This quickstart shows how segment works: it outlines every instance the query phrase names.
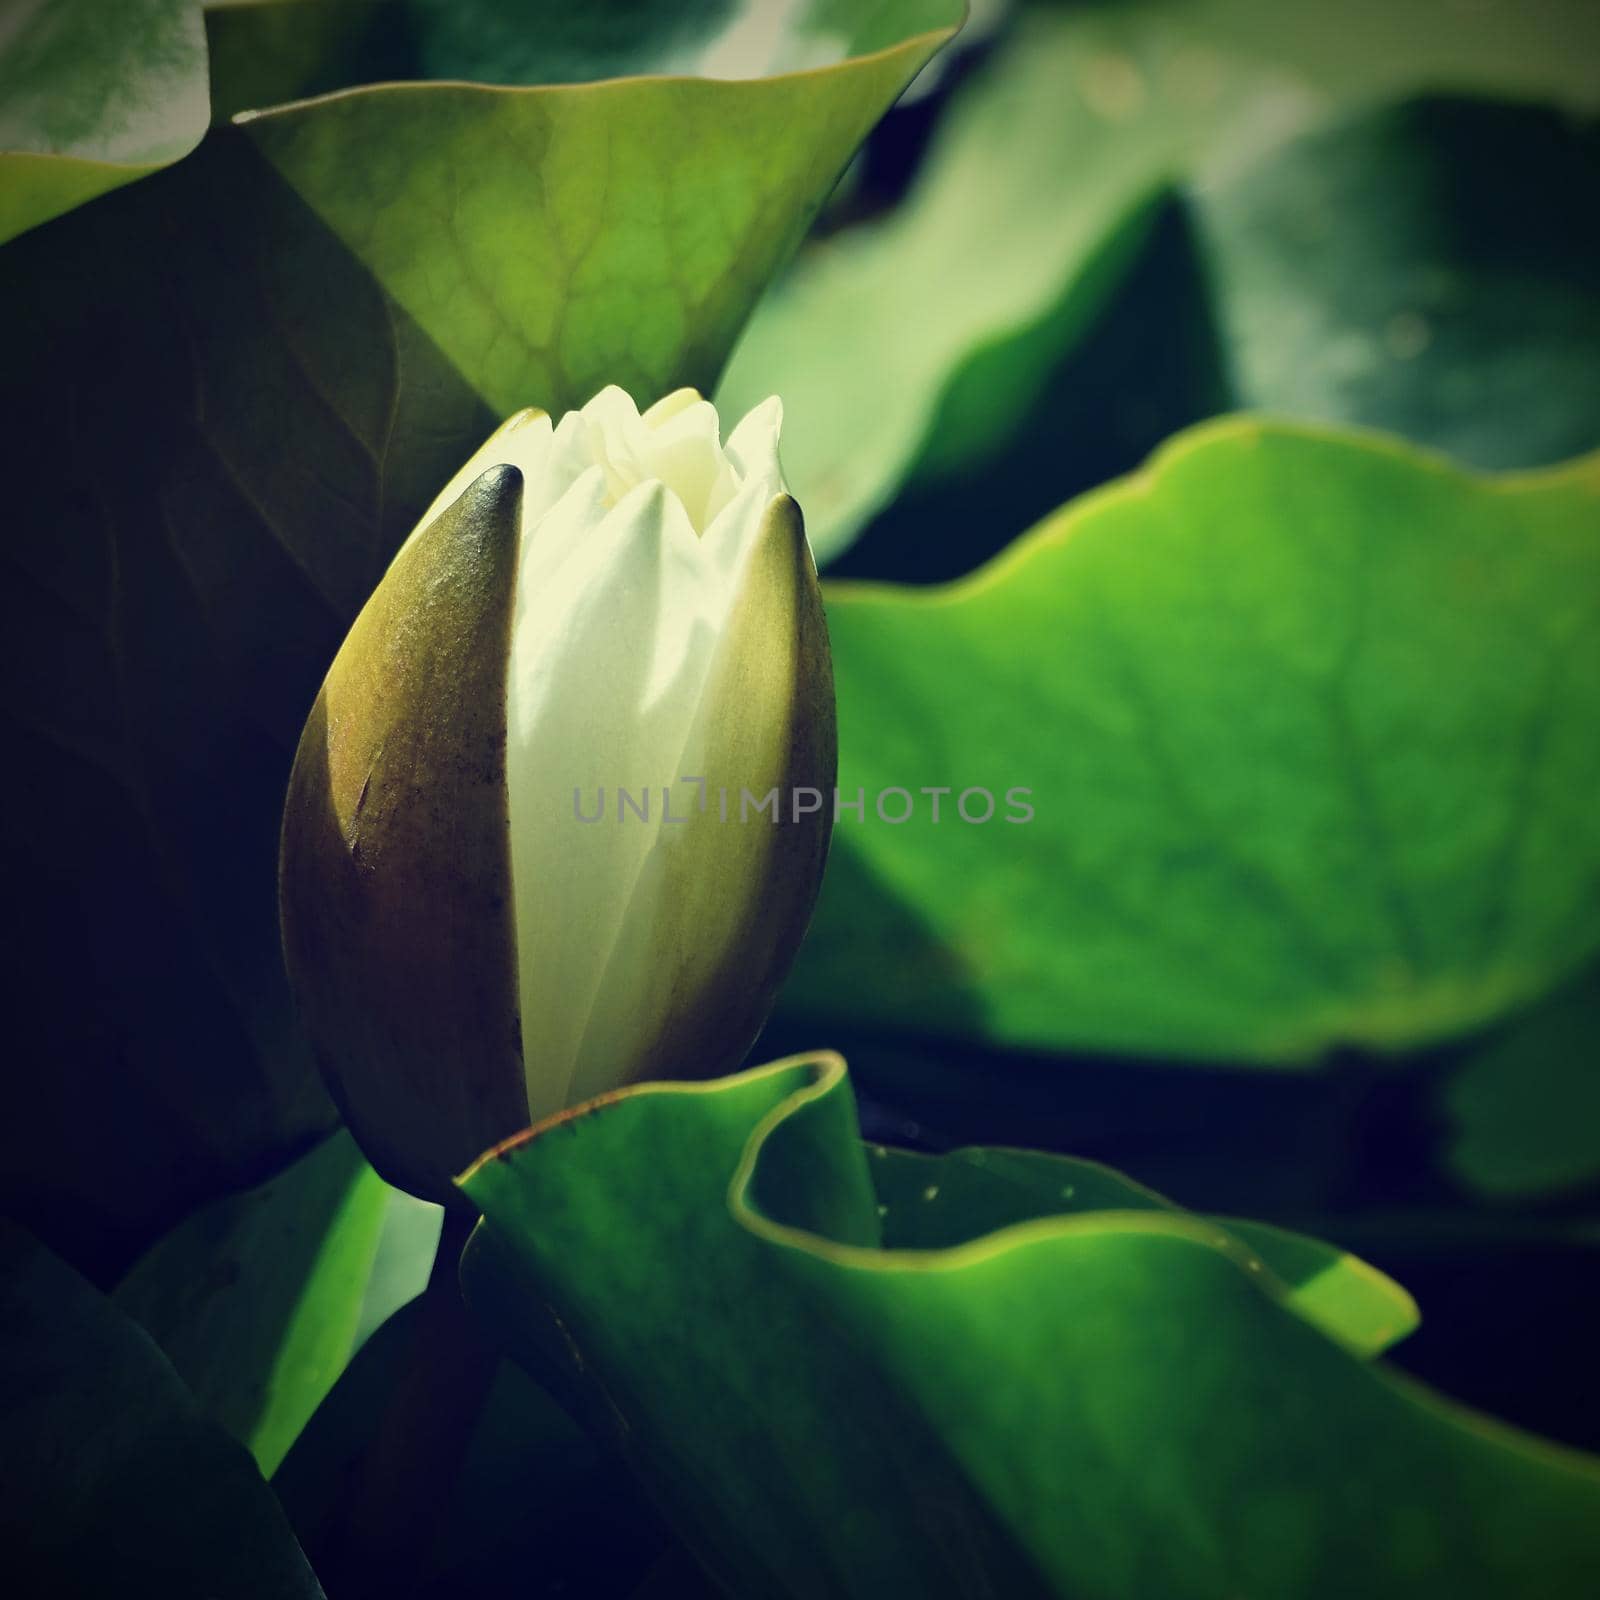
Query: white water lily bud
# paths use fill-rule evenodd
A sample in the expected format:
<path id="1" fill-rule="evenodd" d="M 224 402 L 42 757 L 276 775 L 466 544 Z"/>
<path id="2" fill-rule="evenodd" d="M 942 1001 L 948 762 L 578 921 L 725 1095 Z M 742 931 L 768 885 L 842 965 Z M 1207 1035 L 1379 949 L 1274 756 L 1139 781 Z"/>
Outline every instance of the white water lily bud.
<path id="1" fill-rule="evenodd" d="M 504 424 L 445 489 L 393 562 L 335 659 L 300 741 L 286 804 L 280 868 L 281 917 L 290 978 L 332 1090 L 371 1161 L 389 1180 L 434 1200 L 452 1197 L 450 1179 L 492 1143 L 563 1107 L 640 1078 L 713 1076 L 735 1066 L 764 1020 L 809 919 L 831 834 L 836 753 L 831 669 L 817 580 L 796 503 L 785 492 L 776 455 L 781 409 L 775 398 L 748 415 L 722 444 L 715 409 L 689 389 L 640 412 L 614 387 L 559 422 L 525 411 Z"/>

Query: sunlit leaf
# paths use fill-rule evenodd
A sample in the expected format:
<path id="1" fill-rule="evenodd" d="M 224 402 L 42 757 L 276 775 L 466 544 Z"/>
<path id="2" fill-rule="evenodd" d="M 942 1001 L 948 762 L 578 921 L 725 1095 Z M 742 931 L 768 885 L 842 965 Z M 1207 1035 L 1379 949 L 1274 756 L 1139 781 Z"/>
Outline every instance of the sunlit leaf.
<path id="1" fill-rule="evenodd" d="M 1252 63 L 1184 83 L 1182 49 L 1163 31 L 1147 39 L 1126 8 L 1097 7 L 1031 17 L 950 108 L 909 197 L 886 221 L 828 238 L 759 307 L 724 380 L 719 402 L 734 410 L 774 388 L 786 401 L 784 460 L 821 562 L 840 552 L 925 457 L 945 473 L 1005 436 L 1032 404 L 1059 350 L 1079 341 L 1139 243 L 1163 184 L 1197 133 L 1226 115 L 1242 118 L 1255 137 L 1273 137 L 1299 126 L 1312 107 L 1295 85 Z M 1148 115 L 1149 77 L 1176 84 Z M 840 367 L 845 359 L 871 382 L 845 382 Z"/>
<path id="2" fill-rule="evenodd" d="M 251 142 L 492 408 L 501 414 L 532 402 L 554 412 L 581 403 L 607 381 L 652 396 L 686 380 L 709 388 L 761 285 L 787 255 L 855 146 L 960 17 L 953 0 L 902 0 L 887 38 L 880 18 L 858 30 L 870 53 L 855 54 L 855 37 L 834 32 L 826 43 L 827 70 L 741 80 L 642 78 L 607 81 L 601 88 L 530 88 L 511 93 L 443 82 L 399 84 L 260 113 L 245 124 Z"/>
<path id="3" fill-rule="evenodd" d="M 439 1210 L 391 1189 L 370 1169 L 347 1134 L 340 1133 L 266 1184 L 203 1208 L 155 1246 L 118 1287 L 114 1301 L 151 1334 L 207 1411 L 250 1448 L 264 1474 L 272 1474 L 368 1332 L 425 1287 L 439 1230 Z"/>
<path id="4" fill-rule="evenodd" d="M 1600 950 L 1600 816 L 1587 799 L 1600 779 L 1599 456 L 1542 476 L 1478 478 L 1393 442 L 1231 419 L 1184 434 L 1138 475 L 1069 506 L 968 581 L 935 590 L 836 584 L 827 600 L 839 701 L 840 787 L 846 800 L 865 790 L 865 818 L 842 812 L 816 919 L 782 1003 L 790 1018 L 938 1031 L 1011 1043 L 1281 1066 L 1309 1064 L 1341 1044 L 1388 1052 L 1465 1034 L 1552 990 Z"/>

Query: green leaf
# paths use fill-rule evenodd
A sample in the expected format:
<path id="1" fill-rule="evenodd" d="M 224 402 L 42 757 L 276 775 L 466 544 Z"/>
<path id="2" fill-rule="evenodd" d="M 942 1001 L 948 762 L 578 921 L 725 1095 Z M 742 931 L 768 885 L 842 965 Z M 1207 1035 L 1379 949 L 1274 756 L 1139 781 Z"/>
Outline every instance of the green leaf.
<path id="1" fill-rule="evenodd" d="M 478 1429 L 452 1493 L 450 1511 L 436 1544 L 436 1569 L 430 1576 L 438 1596 L 463 1595 L 500 1586 L 507 1571 L 538 1570 L 544 1594 L 628 1595 L 669 1539 L 635 1482 L 611 1452 L 599 1451 L 552 1398 L 509 1361 L 501 1363 Z M 685 1597 L 702 1592 L 685 1588 Z"/>
<path id="2" fill-rule="evenodd" d="M 1545 465 L 1575 456 L 1600 444 L 1600 128 L 1542 108 L 1433 98 L 1379 111 L 1293 142 L 1232 180 L 1196 194 L 1191 203 L 1239 405 L 1315 420 L 1350 421 L 1394 431 L 1478 467 L 1498 469 Z"/>
<path id="3" fill-rule="evenodd" d="M 844 0 L 804 0 L 775 9 L 765 0 L 621 0 L 602 7 L 560 7 L 547 0 L 350 0 L 308 5 L 305 0 L 206 0 L 214 100 L 230 114 L 374 82 L 433 80 L 516 86 L 565 85 L 649 74 L 743 80 L 831 67 L 842 59 L 898 50 L 913 33 L 950 29 L 961 19 L 962 5 L 925 0 L 878 0 L 867 7 Z"/>
<path id="4" fill-rule="evenodd" d="M 1329 97 L 1375 99 L 1424 88 L 1447 88 L 1552 100 L 1579 109 L 1600 109 L 1600 90 L 1587 66 L 1600 42 L 1600 19 L 1585 0 L 1532 0 L 1512 7 L 1472 0 L 1416 0 L 1401 8 L 1376 0 L 1356 0 L 1334 11 L 1319 7 L 1272 5 L 1269 0 L 1207 0 L 1195 7 L 1178 0 L 1154 0 L 1144 8 L 1151 28 L 1179 18 L 1224 53 L 1283 63 Z"/>
<path id="5" fill-rule="evenodd" d="M 506 1585 L 506 1573 L 524 1574 L 529 1595 L 627 1596 L 669 1539 L 615 1453 L 597 1449 L 553 1398 L 509 1361 L 499 1361 L 463 1461 L 439 1473 L 439 1523 L 424 1565 L 412 1578 L 416 1594 L 440 1600 Z M 352 1509 L 366 1512 L 381 1539 L 391 1507 L 363 1502 L 351 1489 L 407 1448 L 407 1400 L 414 1384 L 437 1385 L 440 1376 L 423 1365 L 440 1352 L 424 1348 L 421 1300 L 408 1303 L 356 1354 L 272 1480 L 292 1524 L 332 1590 L 336 1563 L 353 1564 L 339 1541 L 349 1536 Z"/>
<path id="6" fill-rule="evenodd" d="M 139 1592 L 195 1600 L 221 1595 L 277 1600 L 312 1600 L 322 1594 L 271 1493 L 248 1456 L 199 1406 L 161 1354 L 136 1325 L 21 1230 L 0 1221 L 0 1448 L 8 1465 L 6 1495 L 0 1509 L 0 1576 L 10 1594 L 91 1597 Z"/>
<path id="7" fill-rule="evenodd" d="M 1235 109 L 1253 94 L 1274 126 L 1295 127 L 1305 108 L 1263 70 L 1246 68 L 1165 116 L 1129 118 L 1118 95 L 1145 96 L 1142 72 L 1173 72 L 1171 42 L 1159 36 L 1147 50 L 1122 9 L 1094 8 L 1069 15 L 1030 15 L 1002 51 L 949 109 L 910 196 L 887 221 L 834 236 L 815 248 L 759 308 L 724 379 L 718 403 L 735 412 L 774 389 L 785 398 L 784 463 L 821 563 L 840 552 L 925 455 L 948 465 L 981 453 L 980 439 L 1003 438 L 1037 396 L 1055 349 L 1079 341 L 1143 236 L 1163 180 L 1200 121 L 1210 126 L 1213 95 Z M 872 382 L 842 383 L 841 362 L 846 359 Z M 941 404 L 958 408 L 966 427 L 941 425 Z M 1131 36 L 1151 62 L 1122 53 Z"/>
<path id="8" fill-rule="evenodd" d="M 1007 1043 L 1305 1067 L 1339 1045 L 1391 1052 L 1467 1033 L 1550 991 L 1600 951 L 1600 817 L 1587 800 L 1600 776 L 1592 732 L 1600 713 L 1600 542 L 1595 539 L 1600 456 L 1544 475 L 1482 479 L 1383 439 L 1237 419 L 1206 425 L 1179 438 L 1138 475 L 1070 505 L 968 581 L 930 591 L 836 584 L 827 598 L 839 707 L 840 787 L 847 800 L 866 790 L 866 819 L 842 813 L 816 918 L 782 1003 L 790 1019 L 946 1032 Z M 969 824 L 954 809 L 963 790 L 989 790 L 993 817 Z M 938 823 L 923 788 L 946 786 Z M 966 810 L 981 820 L 989 801 L 976 793 Z"/>
<path id="9" fill-rule="evenodd" d="M 952 1248 L 970 1238 L 1043 1218 L 1107 1211 L 1151 1211 L 1182 1215 L 1169 1201 L 1103 1165 L 1028 1150 L 969 1148 L 936 1157 L 876 1145 L 869 1147 L 872 1183 L 877 1194 L 882 1246 L 895 1250 Z M 1287 1302 L 1359 1355 L 1376 1355 L 1413 1331 L 1419 1322 L 1416 1305 L 1402 1288 L 1352 1255 L 1324 1243 L 1264 1224 L 1228 1219 L 1220 1226 L 1288 1289 Z"/>
<path id="10" fill-rule="evenodd" d="M 1529 1200 L 1593 1186 L 1600 1178 L 1600 1071 L 1595 1068 L 1595 1041 L 1600 1035 L 1600 973 L 1590 972 L 1543 1004 L 1515 1017 L 1468 1055 L 1443 1091 L 1443 1106 L 1451 1124 L 1450 1165 L 1457 1177 L 1474 1190 L 1499 1200 Z"/>
<path id="11" fill-rule="evenodd" d="M 373 86 L 280 108 L 215 129 L 188 160 L 15 241 L 0 255 L 0 296 L 30 310 L 11 332 L 0 391 L 22 473 L 12 487 L 5 554 L 5 740 L 30 781 L 7 787 L 3 847 L 17 915 L 31 930 L 17 981 L 37 998 L 20 1025 L 4 1144 L 5 1199 L 16 1213 L 106 1281 L 201 1200 L 266 1176 L 329 1129 L 334 1114 L 288 1012 L 274 906 L 278 818 L 291 751 L 337 644 L 402 538 L 505 409 L 533 403 L 558 412 L 613 380 L 647 398 L 685 382 L 709 387 L 760 285 L 793 244 L 857 142 L 958 20 L 957 0 L 900 0 L 835 30 L 832 65 L 743 81 L 658 77 L 512 90 L 441 82 Z M 563 7 L 545 37 L 579 25 L 588 8 Z"/>
<path id="12" fill-rule="evenodd" d="M 558 414 L 613 381 L 639 396 L 659 394 L 684 381 L 709 389 L 761 286 L 788 255 L 858 142 L 960 20 L 956 0 L 902 0 L 845 34 L 829 33 L 824 70 L 738 79 L 635 77 L 589 85 L 528 87 L 507 92 L 445 82 L 390 85 L 262 112 L 244 123 L 249 139 L 496 413 L 533 403 Z M 652 6 L 654 51 L 637 44 L 629 57 L 671 64 L 672 9 Z M 749 17 L 743 9 L 723 19 L 732 32 Z"/>
<path id="13" fill-rule="evenodd" d="M 184 156 L 198 143 L 209 121 L 206 47 L 198 0 L 15 0 L 0 34 L 0 242 Z"/>
<path id="14" fill-rule="evenodd" d="M 265 1185 L 200 1210 L 154 1247 L 119 1285 L 114 1300 L 156 1340 L 205 1409 L 251 1450 L 263 1473 L 272 1474 L 369 1331 L 425 1287 L 439 1233 L 439 1210 L 390 1188 L 368 1166 L 347 1134 L 341 1132 Z"/>
<path id="15" fill-rule="evenodd" d="M 1442 0 L 1400 8 L 1365 3 L 1333 20 L 1310 7 L 1227 0 L 1180 5 L 1152 3 L 1029 13 L 990 63 L 956 95 L 910 196 L 888 220 L 833 236 L 816 246 L 759 309 L 725 380 L 721 398 L 734 409 L 771 386 L 786 397 L 785 463 L 822 562 L 841 554 L 907 479 L 926 486 L 936 515 L 941 484 L 979 470 L 1071 473 L 1085 446 L 1074 390 L 1090 385 L 1102 407 L 1123 405 L 1142 373 L 1064 369 L 1140 256 L 1159 196 L 1186 180 L 1203 218 L 1220 189 L 1230 258 L 1221 262 L 1225 355 L 1244 344 L 1238 390 L 1223 389 L 1184 421 L 1236 404 L 1287 407 L 1299 415 L 1403 426 L 1482 465 L 1535 465 L 1592 445 L 1598 436 L 1588 332 L 1564 344 L 1551 330 L 1593 327 L 1593 209 L 1574 200 L 1594 186 L 1592 145 L 1563 132 L 1552 117 L 1506 112 L 1512 138 L 1502 141 L 1491 110 L 1443 128 L 1377 122 L 1346 151 L 1318 144 L 1251 181 L 1239 171 L 1339 107 L 1420 89 L 1495 88 L 1593 106 L 1595 95 L 1566 52 L 1593 46 L 1593 10 L 1557 0 L 1509 31 L 1503 14 Z M 1062 413 L 1033 458 L 994 460 L 1036 410 Z M 1484 437 L 1504 411 L 1520 409 L 1547 360 L 1561 371 L 1535 399 L 1534 415 Z M 1391 365 L 1405 366 L 1399 400 L 1372 394 Z M 844 359 L 875 375 L 852 390 L 836 381 Z M 1146 321 L 1166 316 L 1171 295 L 1141 307 Z M 1274 298 L 1260 307 L 1248 299 L 1264 282 Z M 1195 336 L 1175 321 L 1163 344 Z"/>
<path id="16" fill-rule="evenodd" d="M 1052 324 L 1036 328 L 1021 342 L 1042 379 L 1026 375 L 1018 358 L 975 357 L 945 401 L 940 433 L 894 501 L 835 566 L 835 572 L 928 581 L 967 572 L 1067 496 L 1130 470 L 1165 437 L 1201 418 L 1237 408 L 1386 428 L 1482 468 L 1531 467 L 1569 458 L 1600 441 L 1600 208 L 1580 201 L 1600 194 L 1600 139 L 1595 128 L 1548 109 L 1457 99 L 1425 99 L 1363 113 L 1283 144 L 1237 172 L 1167 195 L 1126 270 L 1084 337 L 1063 343 Z"/>
<path id="17" fill-rule="evenodd" d="M 927 1251 L 880 1244 L 875 1169 L 855 1135 L 854 1107 L 838 1058 L 797 1059 L 705 1085 L 646 1086 L 577 1108 L 485 1160 L 462 1182 L 486 1215 L 463 1268 L 469 1297 L 525 1362 L 546 1363 L 557 1326 L 569 1372 L 588 1387 L 594 1424 L 617 1436 L 685 1539 L 730 1592 L 780 1596 L 975 1595 L 1217 1596 L 1584 1596 L 1600 1553 L 1600 1470 L 1597 1464 L 1461 1411 L 1329 1340 L 1259 1257 L 1213 1223 L 1157 1209 L 1038 1216 Z"/>

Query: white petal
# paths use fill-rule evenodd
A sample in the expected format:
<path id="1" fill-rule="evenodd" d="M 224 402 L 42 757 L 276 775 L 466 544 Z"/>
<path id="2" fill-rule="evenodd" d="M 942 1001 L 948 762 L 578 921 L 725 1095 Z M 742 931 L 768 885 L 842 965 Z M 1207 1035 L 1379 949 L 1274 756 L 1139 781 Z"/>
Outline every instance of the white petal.
<path id="1" fill-rule="evenodd" d="M 580 478 L 596 467 L 584 418 L 581 412 L 568 412 L 556 426 L 546 456 L 545 470 L 541 481 L 525 486 L 524 529 L 534 529 Z"/>
<path id="2" fill-rule="evenodd" d="M 566 1095 L 570 1104 L 640 1075 L 690 1075 L 732 1063 L 663 1055 L 663 1046 L 681 1050 L 696 1038 L 714 1040 L 719 1029 L 706 1018 L 674 1013 L 703 1002 L 717 973 L 747 969 L 754 981 L 762 969 L 760 898 L 776 887 L 771 876 L 784 825 L 753 818 L 739 822 L 743 791 L 758 799 L 785 782 L 794 756 L 791 737 L 802 662 L 797 650 L 797 521 L 770 501 L 755 501 L 755 528 L 727 524 L 726 543 L 738 551 L 738 567 L 723 606 L 731 614 L 720 635 L 680 763 L 680 772 L 702 776 L 705 789 L 683 784 L 673 798 L 677 824 L 662 827 L 637 876 L 628 913 L 600 984 Z M 741 489 L 741 499 L 760 494 L 761 484 Z M 729 820 L 723 822 L 721 789 L 728 795 Z"/>
<path id="3" fill-rule="evenodd" d="M 673 923 L 665 865 L 682 830 L 661 825 L 664 789 L 681 810 L 707 723 L 706 685 L 760 525 L 783 484 L 776 451 L 782 408 L 775 398 L 745 417 L 724 449 L 715 408 L 690 389 L 676 391 L 640 414 L 628 394 L 612 386 L 540 435 L 540 456 L 524 492 L 524 528 L 508 690 L 508 771 L 523 1043 L 530 1107 L 536 1118 L 569 1103 L 576 1083 L 586 1091 L 629 1076 L 627 1053 L 653 1034 L 651 987 L 639 980 L 660 931 Z M 618 820 L 622 789 L 648 812 Z M 604 821 L 579 821 L 574 802 L 591 817 L 604 791 Z"/>
<path id="4" fill-rule="evenodd" d="M 707 579 L 706 560 L 680 503 L 659 484 L 643 485 L 595 521 L 597 478 L 558 507 L 569 528 L 536 530 L 532 543 L 542 556 L 520 579 L 508 690 L 508 771 L 524 1052 L 532 1114 L 540 1116 L 563 1106 L 602 977 L 626 918 L 641 868 L 658 838 L 662 786 L 672 786 L 712 656 L 720 623 L 721 585 Z M 650 793 L 649 820 L 617 820 L 617 789 Z M 591 814 L 598 787 L 606 789 L 606 820 L 585 825 L 574 815 L 574 789 Z M 575 551 L 565 559 L 551 558 L 557 549 Z"/>
<path id="5" fill-rule="evenodd" d="M 645 477 L 661 479 L 680 498 L 697 533 L 703 532 L 713 513 L 711 509 L 714 496 L 720 510 L 737 482 L 721 448 L 717 411 L 709 402 L 700 400 L 685 406 L 651 432 L 642 463 Z"/>
<path id="6" fill-rule="evenodd" d="M 699 391 L 691 387 L 684 387 L 673 391 L 654 403 L 642 415 L 642 419 L 651 429 L 658 428 L 687 407 L 703 401 Z"/>
<path id="7" fill-rule="evenodd" d="M 774 395 L 751 410 L 734 429 L 725 449 L 743 481 L 758 479 L 766 483 L 768 499 L 784 489 L 778 451 L 783 415 L 782 399 Z"/>
<path id="8" fill-rule="evenodd" d="M 737 577 L 767 508 L 774 497 L 767 484 L 756 478 L 743 483 L 701 537 L 709 565 L 723 586 L 726 600 L 731 601 Z"/>

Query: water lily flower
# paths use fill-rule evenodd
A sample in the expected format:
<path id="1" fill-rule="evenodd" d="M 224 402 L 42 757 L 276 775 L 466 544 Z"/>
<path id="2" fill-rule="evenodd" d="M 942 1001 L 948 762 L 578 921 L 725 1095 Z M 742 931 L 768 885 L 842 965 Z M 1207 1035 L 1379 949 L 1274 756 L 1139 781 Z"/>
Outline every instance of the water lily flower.
<path id="1" fill-rule="evenodd" d="M 341 647 L 305 727 L 287 794 L 280 864 L 281 915 L 290 980 L 334 1095 L 372 1162 L 388 1180 L 433 1199 L 449 1199 L 452 1177 L 492 1143 L 564 1107 L 641 1078 L 711 1076 L 734 1067 L 764 1020 L 810 917 L 831 830 L 836 751 L 831 667 L 819 592 L 799 509 L 784 489 L 776 450 L 782 410 L 775 398 L 750 413 L 723 444 L 714 406 L 685 388 L 641 412 L 614 387 L 559 421 L 529 410 L 508 420 L 449 483 L 397 556 Z"/>

